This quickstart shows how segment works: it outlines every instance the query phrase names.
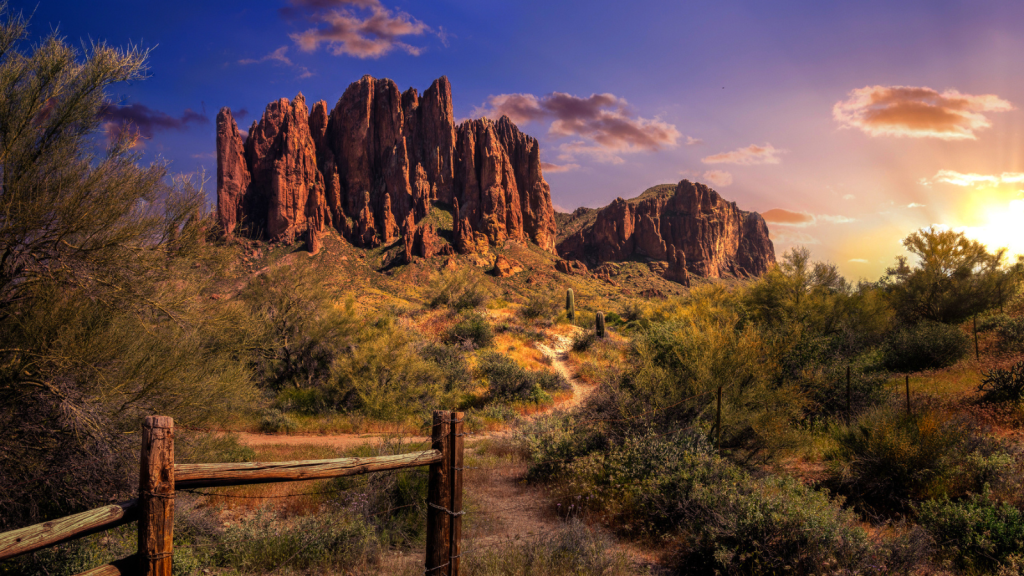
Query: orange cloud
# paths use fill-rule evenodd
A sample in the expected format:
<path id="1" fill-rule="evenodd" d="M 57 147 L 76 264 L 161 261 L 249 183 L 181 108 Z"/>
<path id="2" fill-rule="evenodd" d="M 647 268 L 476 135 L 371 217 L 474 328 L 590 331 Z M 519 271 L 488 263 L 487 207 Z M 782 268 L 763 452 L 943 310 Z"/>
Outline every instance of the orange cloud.
<path id="1" fill-rule="evenodd" d="M 835 103 L 832 117 L 844 127 L 857 128 L 872 136 L 893 136 L 923 138 L 928 137 L 946 140 L 957 140 L 976 139 L 975 130 L 991 127 L 991 122 L 983 113 L 1013 110 L 1013 104 L 994 95 L 978 95 L 962 94 L 955 90 L 947 90 L 941 93 L 928 87 L 886 86 L 875 85 L 853 90 L 847 100 Z"/>
<path id="2" fill-rule="evenodd" d="M 304 14 L 308 19 L 316 23 L 316 27 L 291 35 L 291 39 L 305 52 L 314 52 L 324 45 L 335 55 L 348 55 L 360 58 L 379 58 L 397 48 L 417 57 L 423 50 L 400 41 L 403 36 L 420 35 L 432 31 L 426 24 L 401 11 L 393 12 L 385 7 L 377 0 L 293 0 L 290 6 L 281 15 L 287 18 L 296 17 Z"/>
<path id="3" fill-rule="evenodd" d="M 783 209 L 774 209 L 760 213 L 767 223 L 792 227 L 803 227 L 814 226 L 821 222 L 836 224 L 843 224 L 853 222 L 856 220 L 846 216 L 836 215 L 814 214 L 801 212 L 797 212 Z"/>
<path id="4" fill-rule="evenodd" d="M 713 184 L 720 187 L 725 187 L 731 185 L 733 182 L 733 177 L 731 173 L 721 170 L 712 170 L 704 172 L 703 177 L 704 179 Z"/>
<path id="5" fill-rule="evenodd" d="M 773 209 L 765 212 L 761 213 L 766 222 L 775 224 L 792 225 L 811 225 L 814 221 L 814 217 L 812 214 L 790 211 L 783 209 Z"/>
<path id="6" fill-rule="evenodd" d="M 702 158 L 702 162 L 708 164 L 717 164 L 721 163 L 745 165 L 768 164 L 779 164 L 781 160 L 778 155 L 787 151 L 774 148 L 770 143 L 766 143 L 763 147 L 753 144 L 747 147 L 728 152 L 720 153 Z"/>
<path id="7" fill-rule="evenodd" d="M 622 163 L 617 154 L 645 151 L 651 152 L 676 145 L 681 135 L 674 125 L 655 119 L 643 118 L 633 113 L 625 100 L 609 93 L 593 94 L 586 98 L 558 92 L 540 97 L 530 94 L 503 94 L 490 96 L 486 104 L 471 111 L 474 117 L 484 116 L 495 119 L 505 116 L 517 123 L 552 121 L 547 132 L 554 137 L 580 137 L 585 140 L 567 143 L 560 146 L 562 160 L 569 160 L 580 154 L 588 155 L 602 162 Z"/>

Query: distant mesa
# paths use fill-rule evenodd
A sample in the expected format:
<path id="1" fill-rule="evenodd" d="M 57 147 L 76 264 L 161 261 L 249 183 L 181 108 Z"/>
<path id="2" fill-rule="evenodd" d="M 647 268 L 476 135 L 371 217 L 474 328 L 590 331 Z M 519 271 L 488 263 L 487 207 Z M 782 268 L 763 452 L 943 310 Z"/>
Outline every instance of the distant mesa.
<path id="1" fill-rule="evenodd" d="M 366 76 L 349 86 L 331 111 L 323 100 L 308 109 L 303 95 L 269 103 L 259 122 L 254 122 L 244 142 L 229 109 L 223 107 L 217 117 L 218 217 L 225 234 L 274 241 L 292 241 L 301 237 L 318 244 L 320 233 L 331 227 L 356 246 L 373 247 L 403 239 L 407 257 L 455 251 L 468 254 L 510 240 L 534 243 L 550 253 L 555 251 L 556 229 L 549 187 L 543 177 L 537 140 L 522 133 L 506 116 L 495 122 L 484 118 L 455 125 L 448 78 L 437 79 L 420 97 L 414 88 L 401 93 L 393 81 Z M 442 243 L 431 223 L 416 224 L 437 207 L 452 213 L 451 243 Z"/>
<path id="2" fill-rule="evenodd" d="M 580 208 L 571 215 L 559 214 L 560 233 L 556 252 L 567 261 L 579 261 L 594 268 L 606 262 L 642 259 L 666 262 L 662 275 L 669 280 L 688 285 L 690 275 L 713 278 L 758 276 L 768 271 L 775 262 L 774 246 L 769 238 L 767 225 L 759 213 L 740 210 L 734 202 L 727 201 L 706 185 L 683 180 L 676 185 L 657 186 L 630 200 L 619 198 L 602 209 Z"/>

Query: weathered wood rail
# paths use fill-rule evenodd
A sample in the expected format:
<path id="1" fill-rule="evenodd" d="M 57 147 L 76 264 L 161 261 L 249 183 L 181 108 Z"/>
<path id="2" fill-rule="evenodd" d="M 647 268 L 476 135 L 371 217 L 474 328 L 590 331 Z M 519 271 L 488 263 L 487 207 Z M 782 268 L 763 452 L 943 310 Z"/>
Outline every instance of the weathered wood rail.
<path id="1" fill-rule="evenodd" d="M 334 478 L 429 465 L 425 575 L 459 575 L 462 504 L 463 412 L 435 411 L 433 415 L 432 449 L 414 453 L 374 457 L 263 463 L 175 464 L 174 459 L 174 423 L 169 416 L 149 416 L 143 422 L 139 495 L 137 499 L 88 511 L 0 534 L 0 561 L 137 521 L 138 525 L 138 550 L 135 555 L 83 572 L 77 576 L 171 576 L 173 555 L 174 494 L 176 489 L 228 486 Z"/>

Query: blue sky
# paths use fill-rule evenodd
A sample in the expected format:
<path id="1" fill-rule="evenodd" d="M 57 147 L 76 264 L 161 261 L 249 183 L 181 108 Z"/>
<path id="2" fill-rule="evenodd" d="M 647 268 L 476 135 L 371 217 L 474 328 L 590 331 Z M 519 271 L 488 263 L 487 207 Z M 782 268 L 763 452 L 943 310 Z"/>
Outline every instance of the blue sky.
<path id="1" fill-rule="evenodd" d="M 742 208 L 765 213 L 779 252 L 799 243 L 810 247 L 815 257 L 836 262 L 848 277 L 876 278 L 900 250 L 899 239 L 921 226 L 938 225 L 960 229 L 988 243 L 1024 253 L 1024 237 L 1010 216 L 1024 213 L 1024 33 L 1024 3 L 1006 1 L 804 2 L 505 2 L 349 0 L 118 2 L 44 2 L 12 2 L 11 8 L 33 14 L 31 32 L 37 38 L 56 28 L 73 43 L 95 40 L 152 47 L 151 79 L 115 88 L 118 101 L 170 116 L 145 139 L 146 159 L 167 159 L 175 172 L 216 171 L 214 117 L 221 106 L 249 113 L 238 122 L 244 130 L 269 101 L 303 92 L 309 102 L 325 98 L 332 107 L 347 85 L 365 74 L 394 79 L 400 88 L 424 89 L 439 75 L 449 76 L 457 119 L 509 111 L 524 131 L 539 138 L 554 202 L 563 209 L 605 205 L 617 196 L 632 197 L 653 184 L 689 179 L 706 182 Z"/>

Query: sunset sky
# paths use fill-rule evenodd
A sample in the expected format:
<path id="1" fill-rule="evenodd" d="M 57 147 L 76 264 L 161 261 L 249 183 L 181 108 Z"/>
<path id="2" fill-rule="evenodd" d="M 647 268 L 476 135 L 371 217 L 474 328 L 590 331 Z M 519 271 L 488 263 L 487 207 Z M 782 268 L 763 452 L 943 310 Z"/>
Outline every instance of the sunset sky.
<path id="1" fill-rule="evenodd" d="M 303 92 L 308 102 L 325 98 L 332 107 L 349 83 L 368 73 L 423 90 L 442 74 L 451 80 L 456 118 L 507 115 L 539 140 L 554 203 L 560 210 L 603 206 L 618 196 L 633 197 L 651 185 L 687 179 L 705 182 L 745 210 L 761 211 L 768 221 L 778 256 L 794 245 L 808 245 L 816 259 L 834 261 L 848 278 L 876 279 L 902 250 L 899 240 L 919 227 L 937 225 L 960 229 L 989 245 L 1024 255 L 1024 4 L 1016 1 L 665 2 L 432 0 L 428 1 L 336 0 L 101 2 L 34 0 L 9 5 L 32 16 L 31 32 L 36 39 L 55 28 L 74 43 L 96 41 L 153 48 L 149 80 L 117 87 L 118 117 L 133 119 L 142 133 L 147 161 L 163 157 L 175 172 L 216 171 L 214 117 L 221 106 L 231 107 L 244 130 L 271 100 Z"/>

